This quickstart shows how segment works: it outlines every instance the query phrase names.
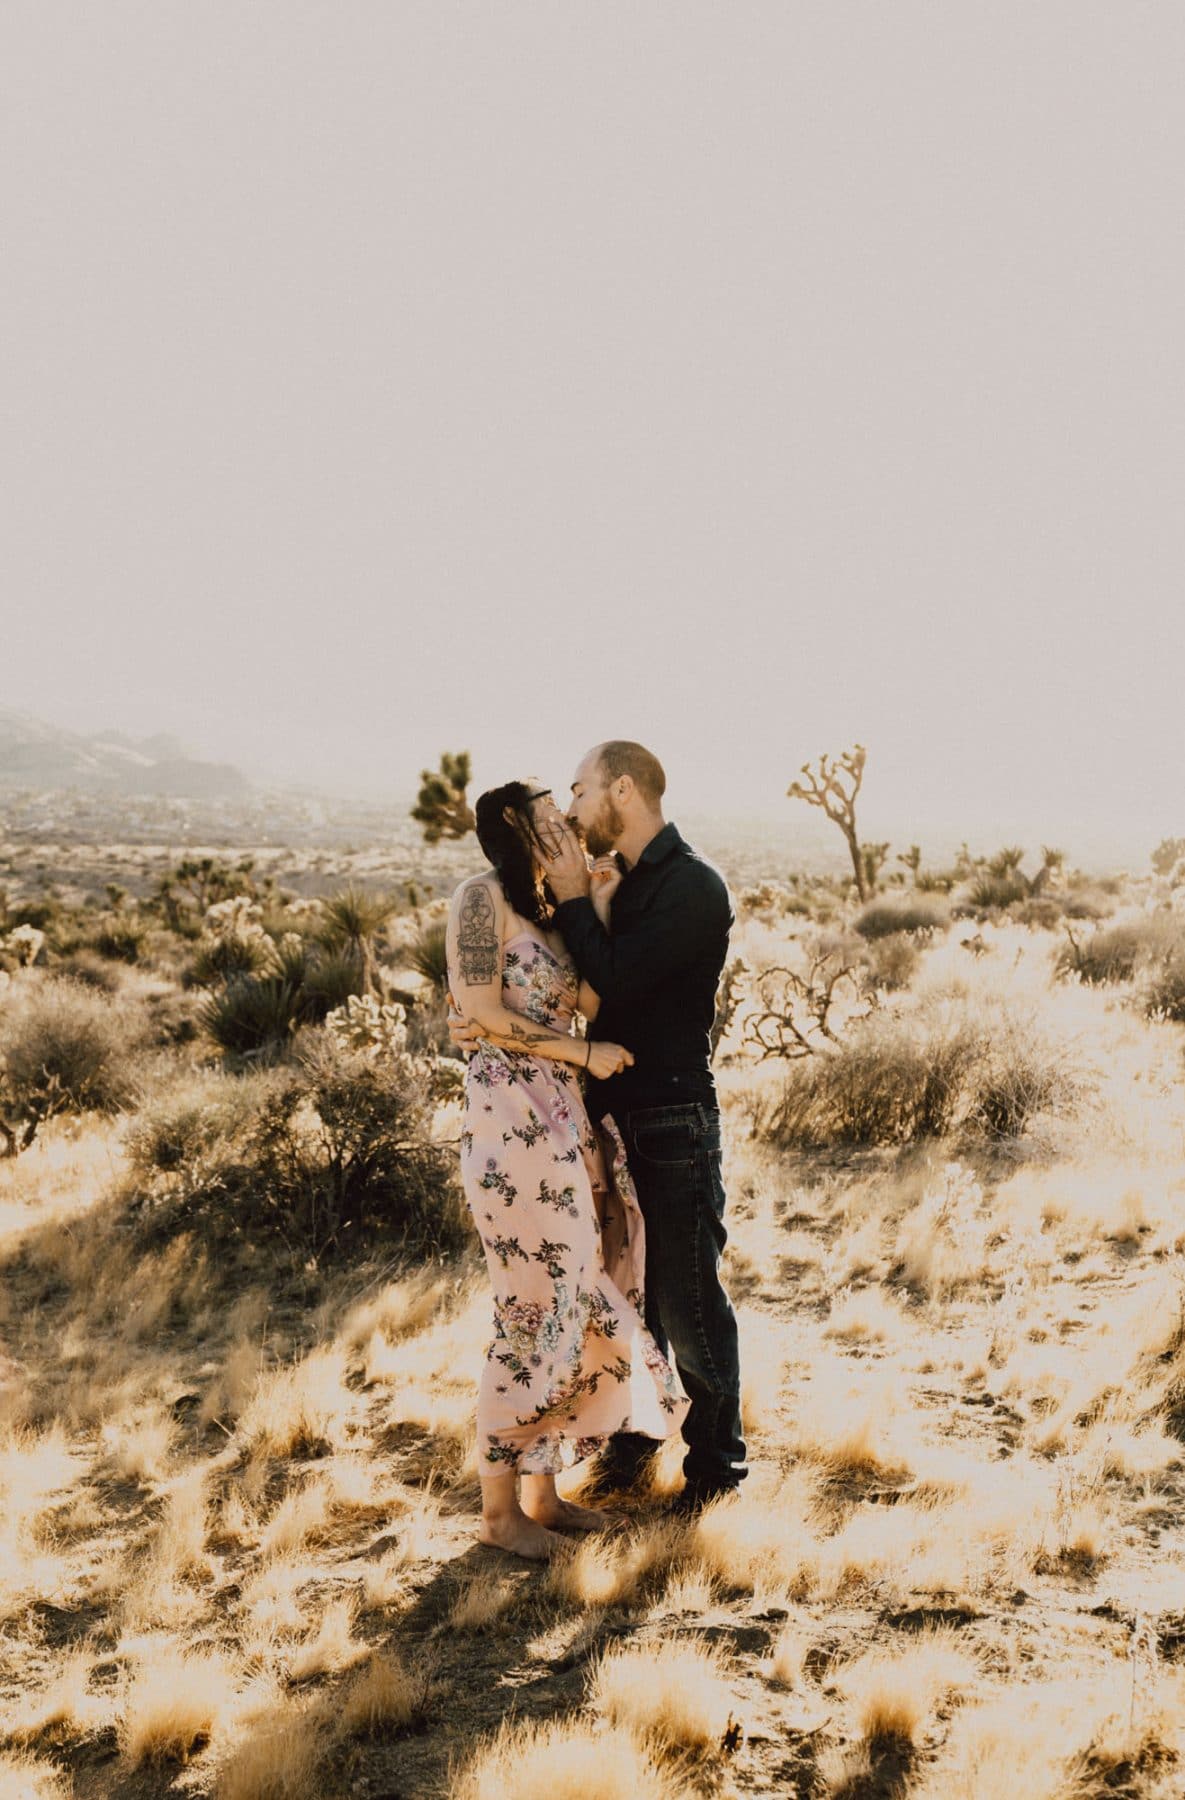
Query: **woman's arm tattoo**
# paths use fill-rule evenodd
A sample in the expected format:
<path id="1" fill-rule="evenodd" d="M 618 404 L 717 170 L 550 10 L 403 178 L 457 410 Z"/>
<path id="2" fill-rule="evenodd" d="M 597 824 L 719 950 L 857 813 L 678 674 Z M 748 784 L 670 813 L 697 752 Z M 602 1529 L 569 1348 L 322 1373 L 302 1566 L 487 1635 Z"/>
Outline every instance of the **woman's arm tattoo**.
<path id="1" fill-rule="evenodd" d="M 475 883 L 466 892 L 461 908 L 458 932 L 458 949 L 462 978 L 468 985 L 488 985 L 498 975 L 499 947 L 493 902 L 487 888 L 481 883 Z"/>

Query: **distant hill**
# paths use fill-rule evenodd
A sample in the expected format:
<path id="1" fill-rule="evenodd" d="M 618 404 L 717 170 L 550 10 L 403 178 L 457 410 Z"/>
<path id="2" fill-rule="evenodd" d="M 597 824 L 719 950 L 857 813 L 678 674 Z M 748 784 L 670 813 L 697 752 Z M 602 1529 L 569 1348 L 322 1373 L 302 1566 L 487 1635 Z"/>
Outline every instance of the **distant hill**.
<path id="1" fill-rule="evenodd" d="M 167 735 L 138 740 L 115 730 L 84 737 L 18 712 L 0 709 L 0 789 L 75 789 L 115 796 L 155 795 L 196 799 L 231 798 L 249 793 L 251 785 L 241 771 L 229 764 L 205 761 L 188 755 L 181 744 Z"/>

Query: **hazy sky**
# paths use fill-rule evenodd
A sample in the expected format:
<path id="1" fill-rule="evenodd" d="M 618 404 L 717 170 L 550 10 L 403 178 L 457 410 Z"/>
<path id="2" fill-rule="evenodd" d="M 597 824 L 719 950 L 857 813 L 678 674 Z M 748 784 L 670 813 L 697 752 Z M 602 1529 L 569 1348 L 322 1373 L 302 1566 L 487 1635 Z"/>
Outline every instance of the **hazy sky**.
<path id="1" fill-rule="evenodd" d="M 528 769 L 565 782 L 578 752 L 603 735 L 641 736 L 663 754 L 682 805 L 775 808 L 805 757 L 865 742 L 869 819 L 908 834 L 944 820 L 972 835 L 1001 823 L 1050 842 L 1090 829 L 1150 839 L 1185 828 L 1183 735 L 1185 10 L 1177 1 L 696 4 L 211 3 L 7 3 L 0 18 L 1 702 L 76 729 L 164 730 L 259 773 L 402 794 L 442 748 L 472 748 L 479 786 Z"/>

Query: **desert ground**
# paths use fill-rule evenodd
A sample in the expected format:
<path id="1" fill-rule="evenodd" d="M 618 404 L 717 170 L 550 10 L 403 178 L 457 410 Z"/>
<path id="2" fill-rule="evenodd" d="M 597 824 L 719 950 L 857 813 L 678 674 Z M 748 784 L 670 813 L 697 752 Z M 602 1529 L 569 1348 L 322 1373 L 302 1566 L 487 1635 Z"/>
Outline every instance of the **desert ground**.
<path id="1" fill-rule="evenodd" d="M 441 894 L 477 861 L 472 842 L 426 851 L 424 872 L 379 851 L 186 849 L 9 840 L 0 877 L 0 1114 L 11 1154 L 0 1158 L 0 1797 L 261 1800 L 650 1800 L 759 1795 L 940 1800 L 1172 1799 L 1185 1792 L 1185 893 L 1170 867 L 1102 878 L 1005 854 L 895 871 L 865 905 L 842 878 L 727 866 L 738 911 L 715 1058 L 726 1127 L 727 1279 L 740 1315 L 751 1475 L 740 1494 L 683 1523 L 663 1511 L 679 1482 L 677 1443 L 620 1526 L 536 1567 L 475 1544 L 474 1395 L 491 1319 L 488 1281 L 456 1182 L 460 1063 L 448 1052 L 439 982 Z"/>

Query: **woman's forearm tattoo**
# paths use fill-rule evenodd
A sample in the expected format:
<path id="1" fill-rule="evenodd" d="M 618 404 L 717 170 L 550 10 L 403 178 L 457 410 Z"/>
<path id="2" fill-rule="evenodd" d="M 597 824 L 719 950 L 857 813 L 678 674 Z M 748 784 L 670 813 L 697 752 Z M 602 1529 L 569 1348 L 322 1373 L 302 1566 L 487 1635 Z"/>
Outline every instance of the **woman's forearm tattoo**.
<path id="1" fill-rule="evenodd" d="M 494 980 L 498 972 L 499 948 L 493 902 L 487 888 L 480 882 L 467 889 L 461 908 L 458 933 L 458 949 L 462 978 L 468 985 L 487 985 Z"/>

